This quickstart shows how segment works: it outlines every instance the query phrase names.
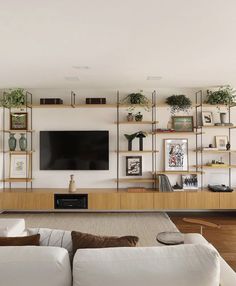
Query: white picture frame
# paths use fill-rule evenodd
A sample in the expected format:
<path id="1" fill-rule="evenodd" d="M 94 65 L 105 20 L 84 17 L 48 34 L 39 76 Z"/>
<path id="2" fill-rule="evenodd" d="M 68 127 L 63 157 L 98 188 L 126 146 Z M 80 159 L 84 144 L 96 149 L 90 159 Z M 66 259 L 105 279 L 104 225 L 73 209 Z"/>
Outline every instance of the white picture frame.
<path id="1" fill-rule="evenodd" d="M 27 179 L 31 177 L 31 156 L 28 154 L 11 154 L 10 159 L 9 174 L 9 178 L 16 179 L 20 178 L 24 178 Z"/>
<path id="2" fill-rule="evenodd" d="M 219 150 L 225 150 L 227 149 L 226 146 L 228 142 L 228 137 L 227 135 L 223 135 L 221 136 L 215 136 L 215 140 L 216 148 Z"/>
<path id="3" fill-rule="evenodd" d="M 185 139 L 164 139 L 164 157 L 165 171 L 187 171 L 189 170 L 188 157 L 188 139 L 183 138 Z"/>
<path id="4" fill-rule="evenodd" d="M 214 126 L 213 113 L 210 111 L 202 111 L 202 126 Z"/>
<path id="5" fill-rule="evenodd" d="M 184 176 L 183 174 L 181 178 L 182 180 L 182 188 L 186 190 L 187 189 L 198 189 L 198 175 L 196 174 L 184 174 Z"/>

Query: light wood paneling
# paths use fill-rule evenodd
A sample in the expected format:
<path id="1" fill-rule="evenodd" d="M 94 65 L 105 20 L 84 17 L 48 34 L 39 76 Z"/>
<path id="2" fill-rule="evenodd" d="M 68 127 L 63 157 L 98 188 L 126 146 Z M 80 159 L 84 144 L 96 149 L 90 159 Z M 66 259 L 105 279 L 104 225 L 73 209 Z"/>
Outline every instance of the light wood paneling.
<path id="1" fill-rule="evenodd" d="M 50 210 L 54 209 L 54 197 L 53 193 L 29 193 L 23 192 L 19 193 L 13 192 L 12 193 L 8 192 L 6 193 L 2 193 L 3 199 L 3 209 L 6 210 Z"/>
<path id="2" fill-rule="evenodd" d="M 0 210 L 4 209 L 3 208 L 3 194 L 4 193 L 0 192 Z"/>
<path id="3" fill-rule="evenodd" d="M 190 192 L 186 192 L 186 208 L 189 209 L 219 209 L 220 205 L 220 198 L 219 193 L 215 193 L 208 191 L 200 191 L 194 192 L 188 191 Z"/>
<path id="4" fill-rule="evenodd" d="M 91 210 L 119 210 L 120 208 L 120 194 L 118 193 L 110 193 L 112 194 L 106 193 L 89 193 L 88 196 L 88 209 Z"/>
<path id="5" fill-rule="evenodd" d="M 154 208 L 154 194 L 152 193 L 121 193 L 121 209 L 126 210 L 150 210 Z"/>
<path id="6" fill-rule="evenodd" d="M 186 207 L 186 192 L 173 192 L 167 193 L 163 192 L 158 192 L 154 194 L 154 209 L 185 209 Z"/>
<path id="7" fill-rule="evenodd" d="M 236 209 L 236 193 L 235 191 L 232 193 L 220 193 L 220 208 L 223 209 Z"/>

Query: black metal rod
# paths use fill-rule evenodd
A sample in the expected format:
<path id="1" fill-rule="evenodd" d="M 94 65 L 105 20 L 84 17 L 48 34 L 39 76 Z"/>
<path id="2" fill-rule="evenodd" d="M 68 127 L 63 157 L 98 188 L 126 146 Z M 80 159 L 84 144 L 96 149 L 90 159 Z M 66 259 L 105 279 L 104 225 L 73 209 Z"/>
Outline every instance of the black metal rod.
<path id="1" fill-rule="evenodd" d="M 117 153 L 117 193 L 119 190 L 119 155 L 120 151 L 119 148 L 120 150 L 119 142 L 119 138 L 120 134 L 118 133 L 120 133 L 119 126 L 119 91 L 117 91 L 117 147 L 116 145 Z"/>

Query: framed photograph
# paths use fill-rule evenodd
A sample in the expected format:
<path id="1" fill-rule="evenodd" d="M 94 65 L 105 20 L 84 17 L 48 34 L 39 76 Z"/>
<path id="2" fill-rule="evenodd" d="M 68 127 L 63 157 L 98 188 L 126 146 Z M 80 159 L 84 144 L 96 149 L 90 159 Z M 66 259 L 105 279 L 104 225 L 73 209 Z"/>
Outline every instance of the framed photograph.
<path id="1" fill-rule="evenodd" d="M 217 149 L 220 150 L 225 150 L 227 149 L 226 146 L 228 142 L 228 136 L 215 136 L 216 146 Z"/>
<path id="2" fill-rule="evenodd" d="M 10 173 L 9 177 L 12 178 L 30 178 L 31 176 L 31 156 L 29 155 L 23 155 L 11 154 L 10 159 Z"/>
<path id="3" fill-rule="evenodd" d="M 28 124 L 28 115 L 29 114 L 21 112 L 23 113 L 11 113 L 10 116 L 10 129 L 13 130 L 27 130 Z"/>
<path id="4" fill-rule="evenodd" d="M 141 176 L 142 174 L 142 156 L 126 156 L 126 176 Z"/>
<path id="5" fill-rule="evenodd" d="M 208 111 L 202 111 L 202 125 L 205 126 L 212 126 L 214 125 L 213 118 L 213 113 Z"/>
<path id="6" fill-rule="evenodd" d="M 198 189 L 198 178 L 197 174 L 189 174 L 187 175 L 182 175 L 182 185 L 183 189 Z"/>
<path id="7" fill-rule="evenodd" d="M 188 139 L 164 139 L 164 153 L 165 171 L 188 171 Z"/>
<path id="8" fill-rule="evenodd" d="M 174 116 L 172 117 L 172 121 L 173 129 L 177 132 L 193 132 L 194 128 L 193 123 L 193 116 Z"/>

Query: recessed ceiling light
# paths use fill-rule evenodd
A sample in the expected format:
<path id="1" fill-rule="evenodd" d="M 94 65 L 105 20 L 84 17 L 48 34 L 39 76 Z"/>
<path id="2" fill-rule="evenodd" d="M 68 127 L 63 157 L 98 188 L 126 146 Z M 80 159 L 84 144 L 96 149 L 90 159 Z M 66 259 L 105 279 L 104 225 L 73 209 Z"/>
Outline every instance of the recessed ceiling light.
<path id="1" fill-rule="evenodd" d="M 79 78 L 76 76 L 67 76 L 66 75 L 65 80 L 72 81 L 79 81 Z"/>
<path id="2" fill-rule="evenodd" d="M 72 68 L 82 70 L 87 70 L 91 68 L 88 66 L 79 66 L 75 65 L 73 66 L 72 67 Z"/>
<path id="3" fill-rule="evenodd" d="M 147 80 L 160 80 L 163 78 L 160 76 L 147 76 Z"/>

